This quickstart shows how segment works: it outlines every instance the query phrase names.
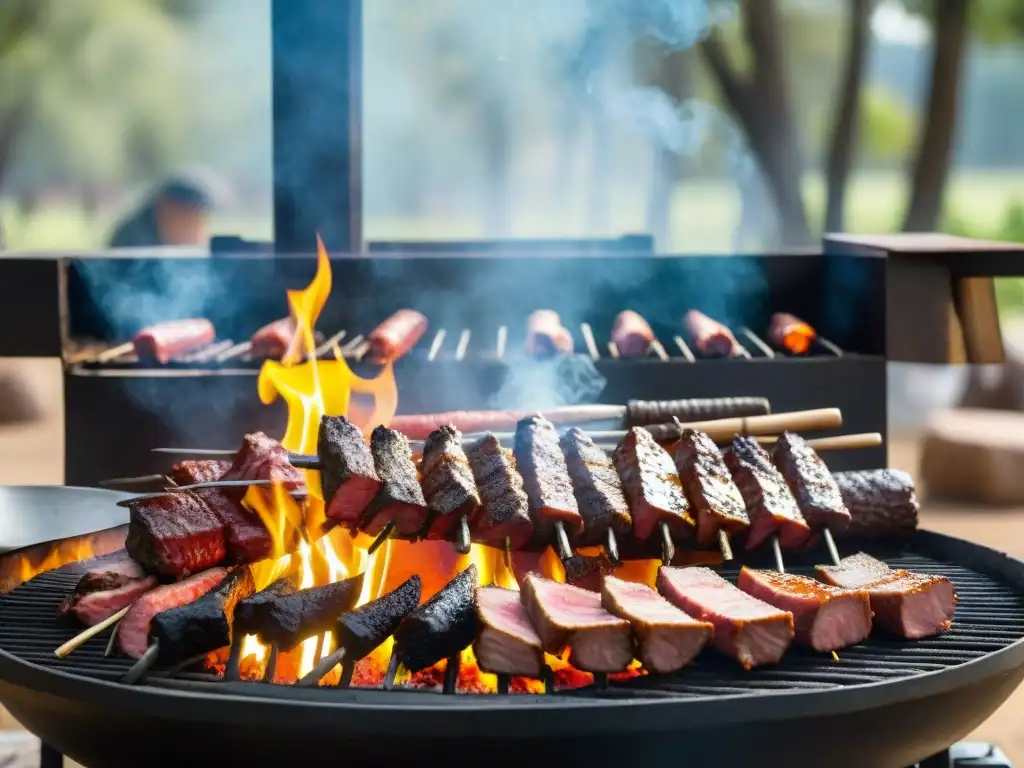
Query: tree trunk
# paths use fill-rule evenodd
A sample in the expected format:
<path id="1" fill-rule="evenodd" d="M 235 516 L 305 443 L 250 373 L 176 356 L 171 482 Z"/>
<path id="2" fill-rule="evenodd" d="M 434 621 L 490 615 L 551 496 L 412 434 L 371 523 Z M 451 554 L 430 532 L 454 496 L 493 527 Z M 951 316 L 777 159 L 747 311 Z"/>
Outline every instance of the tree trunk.
<path id="1" fill-rule="evenodd" d="M 2 189 L 5 178 L 11 167 L 17 142 L 30 115 L 32 101 L 30 95 L 27 94 L 18 100 L 4 113 L 0 115 L 0 189 Z"/>
<path id="2" fill-rule="evenodd" d="M 927 107 L 922 122 L 917 151 L 911 173 L 912 182 L 910 200 L 903 226 L 904 231 L 934 231 L 938 226 L 951 159 L 958 113 L 962 68 L 968 32 L 968 0 L 934 0 L 935 14 L 931 77 Z"/>
<path id="3" fill-rule="evenodd" d="M 835 112 L 835 119 L 826 162 L 827 202 L 825 232 L 842 232 L 844 228 L 844 212 L 847 188 L 854 157 L 860 116 L 860 93 L 862 88 L 869 41 L 869 26 L 873 0 L 850 0 L 850 13 L 848 32 L 848 45 L 840 93 Z"/>

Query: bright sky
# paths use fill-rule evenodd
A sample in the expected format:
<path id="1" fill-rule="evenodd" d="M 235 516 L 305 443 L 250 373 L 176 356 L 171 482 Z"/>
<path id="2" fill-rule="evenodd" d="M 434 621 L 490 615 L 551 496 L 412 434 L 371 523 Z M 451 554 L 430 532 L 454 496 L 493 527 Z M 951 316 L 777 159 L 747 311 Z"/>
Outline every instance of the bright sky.
<path id="1" fill-rule="evenodd" d="M 921 45 L 926 43 L 930 36 L 930 30 L 926 22 L 919 18 L 905 12 L 901 5 L 891 0 L 883 0 L 876 9 L 872 19 L 872 29 L 877 38 L 887 42 L 911 45 Z"/>

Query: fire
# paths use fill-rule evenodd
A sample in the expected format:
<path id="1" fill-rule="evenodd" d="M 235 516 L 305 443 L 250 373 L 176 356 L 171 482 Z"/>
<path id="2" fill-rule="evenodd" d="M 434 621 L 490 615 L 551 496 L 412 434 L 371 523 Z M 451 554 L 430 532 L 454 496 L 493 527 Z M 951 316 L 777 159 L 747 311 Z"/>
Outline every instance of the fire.
<path id="1" fill-rule="evenodd" d="M 799 320 L 787 327 L 782 340 L 786 349 L 795 354 L 805 354 L 810 348 L 816 337 L 816 332 L 813 327 L 806 323 Z"/>
<path id="2" fill-rule="evenodd" d="M 37 545 L 0 559 L 0 594 L 4 594 L 30 579 L 42 573 L 56 569 L 70 563 L 108 554 L 124 547 L 125 527 L 119 527 L 104 531 Z"/>

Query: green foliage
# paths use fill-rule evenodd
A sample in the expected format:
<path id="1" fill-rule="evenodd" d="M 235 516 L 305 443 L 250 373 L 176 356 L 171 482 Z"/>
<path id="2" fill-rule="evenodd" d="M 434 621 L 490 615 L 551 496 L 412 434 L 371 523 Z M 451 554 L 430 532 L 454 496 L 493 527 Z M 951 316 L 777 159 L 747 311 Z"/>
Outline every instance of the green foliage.
<path id="1" fill-rule="evenodd" d="M 999 44 L 1020 40 L 1024 35 L 1024 2 L 1017 0 L 966 0 L 970 5 L 970 25 L 975 34 L 986 43 Z M 949 1 L 947 0 L 902 0 L 902 4 L 908 12 L 931 20 L 934 16 L 936 3 Z"/>
<path id="2" fill-rule="evenodd" d="M 862 92 L 860 138 L 862 152 L 871 160 L 889 163 L 900 161 L 905 158 L 913 145 L 916 130 L 914 112 L 896 95 L 881 87 L 868 87 Z"/>

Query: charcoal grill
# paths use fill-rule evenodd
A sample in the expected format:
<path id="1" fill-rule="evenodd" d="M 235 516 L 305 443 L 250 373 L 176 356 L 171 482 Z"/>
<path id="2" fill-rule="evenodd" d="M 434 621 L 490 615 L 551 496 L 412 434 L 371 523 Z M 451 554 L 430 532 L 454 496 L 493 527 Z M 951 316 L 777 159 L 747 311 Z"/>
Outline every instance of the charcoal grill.
<path id="1" fill-rule="evenodd" d="M 117 683 L 129 662 L 103 656 L 106 636 L 98 636 L 64 660 L 56 660 L 52 650 L 78 630 L 59 625 L 54 610 L 78 576 L 61 570 L 42 574 L 0 599 L 0 700 L 22 723 L 66 755 L 88 766 L 176 765 L 287 764 L 313 751 L 368 765 L 392 765 L 412 759 L 497 756 L 542 765 L 622 765 L 625 760 L 704 765 L 870 766 L 904 768 L 943 750 L 985 720 L 1024 678 L 1024 564 L 993 550 L 923 530 L 906 543 L 866 546 L 893 566 L 949 576 L 961 597 L 952 631 L 941 637 L 912 643 L 874 638 L 839 654 L 839 661 L 794 647 L 778 667 L 744 673 L 731 662 L 707 650 L 694 665 L 673 676 L 645 677 L 545 695 L 445 694 L 431 690 L 307 689 L 251 683 L 222 683 L 205 674 L 153 672 L 140 686 Z M 789 557 L 793 572 L 808 572 L 815 559 Z"/>

